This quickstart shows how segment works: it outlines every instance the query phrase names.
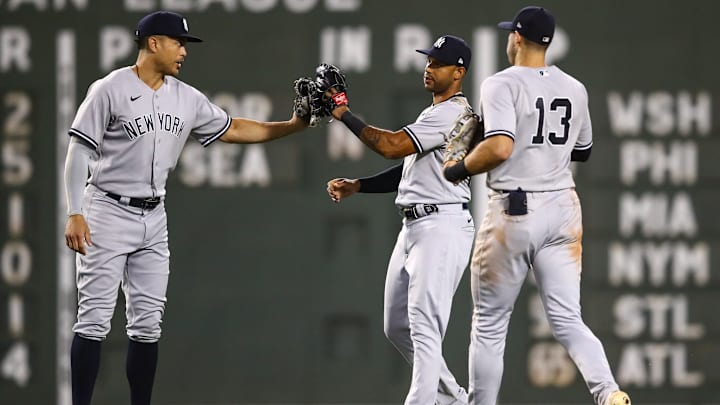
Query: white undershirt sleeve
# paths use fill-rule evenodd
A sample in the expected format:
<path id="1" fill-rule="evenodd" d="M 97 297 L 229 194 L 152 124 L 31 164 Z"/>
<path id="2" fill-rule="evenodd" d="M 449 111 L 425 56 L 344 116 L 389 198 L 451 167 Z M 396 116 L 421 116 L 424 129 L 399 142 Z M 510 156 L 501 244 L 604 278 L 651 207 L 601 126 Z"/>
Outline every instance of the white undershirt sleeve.
<path id="1" fill-rule="evenodd" d="M 64 175 L 68 213 L 68 216 L 81 213 L 83 194 L 88 177 L 88 171 L 89 163 L 93 150 L 90 145 L 73 135 L 70 140 L 66 158 Z"/>

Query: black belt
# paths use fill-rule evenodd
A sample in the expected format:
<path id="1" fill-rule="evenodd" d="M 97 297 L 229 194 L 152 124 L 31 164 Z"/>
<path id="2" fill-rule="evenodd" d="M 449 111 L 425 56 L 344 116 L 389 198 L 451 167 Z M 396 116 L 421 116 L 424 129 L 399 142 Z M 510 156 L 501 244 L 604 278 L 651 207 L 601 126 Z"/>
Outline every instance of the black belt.
<path id="1" fill-rule="evenodd" d="M 147 210 L 151 210 L 158 206 L 162 200 L 160 197 L 136 198 L 130 197 L 127 205 L 134 207 L 141 208 Z M 123 197 L 117 194 L 107 192 L 106 195 L 111 198 L 119 202 L 123 203 Z"/>
<path id="2" fill-rule="evenodd" d="M 518 187 L 518 188 L 514 190 L 498 189 L 491 189 L 494 191 L 498 193 L 505 194 L 512 193 L 510 192 L 517 191 L 523 191 L 522 188 Z"/>
<path id="3" fill-rule="evenodd" d="M 416 204 L 410 207 L 405 207 L 400 209 L 401 216 L 403 216 L 407 219 L 415 219 L 439 212 L 442 209 L 438 208 L 444 204 Z M 464 210 L 468 209 L 468 203 L 463 201 L 462 206 Z"/>

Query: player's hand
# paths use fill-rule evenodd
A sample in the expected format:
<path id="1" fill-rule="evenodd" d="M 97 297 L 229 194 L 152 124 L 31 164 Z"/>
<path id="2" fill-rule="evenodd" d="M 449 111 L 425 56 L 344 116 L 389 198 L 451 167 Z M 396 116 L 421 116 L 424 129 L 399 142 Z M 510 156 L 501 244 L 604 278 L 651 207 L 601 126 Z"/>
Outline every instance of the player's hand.
<path id="1" fill-rule="evenodd" d="M 294 111 L 293 113 L 290 122 L 291 125 L 298 130 L 306 129 L 309 125 L 309 121 L 301 118 Z"/>
<path id="2" fill-rule="evenodd" d="M 90 230 L 82 214 L 76 214 L 68 217 L 65 233 L 66 245 L 71 249 L 83 255 L 86 254 L 85 246 L 92 246 Z"/>
<path id="3" fill-rule="evenodd" d="M 321 90 L 318 89 L 318 85 L 315 80 L 305 77 L 300 77 L 294 81 L 294 88 L 295 96 L 293 100 L 293 112 L 306 123 L 305 127 L 314 127 L 319 125 L 324 117 L 330 115 L 323 107 L 323 96 Z"/>
<path id="4" fill-rule="evenodd" d="M 339 93 L 334 87 L 325 92 L 325 99 L 329 100 L 326 104 L 326 108 L 330 109 L 330 115 L 335 119 L 339 120 L 344 112 L 349 111 L 349 108 L 347 103 L 347 99 L 346 95 L 341 98 L 341 103 L 344 99 L 345 104 L 336 105 L 332 98 Z"/>
<path id="5" fill-rule="evenodd" d="M 457 165 L 457 161 L 453 160 L 448 160 L 443 163 L 443 169 L 454 166 L 456 163 Z"/>
<path id="6" fill-rule="evenodd" d="M 360 190 L 360 182 L 358 179 L 336 178 L 337 179 L 330 180 L 327 184 L 327 190 L 330 197 L 333 202 L 339 203 L 343 199 L 348 197 Z"/>
<path id="7" fill-rule="evenodd" d="M 349 104 L 347 93 L 348 86 L 345 74 L 337 67 L 333 65 L 323 63 L 316 68 L 315 84 L 322 97 L 321 104 L 323 109 L 327 115 L 331 115 L 338 120 L 342 114 L 348 108 L 340 109 Z"/>

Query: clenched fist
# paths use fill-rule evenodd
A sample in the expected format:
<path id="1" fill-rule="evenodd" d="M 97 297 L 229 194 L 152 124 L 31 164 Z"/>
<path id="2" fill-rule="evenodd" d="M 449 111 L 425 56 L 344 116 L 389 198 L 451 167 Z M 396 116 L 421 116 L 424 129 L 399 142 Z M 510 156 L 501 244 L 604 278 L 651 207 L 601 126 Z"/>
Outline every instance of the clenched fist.
<path id="1" fill-rule="evenodd" d="M 332 201 L 338 203 L 343 199 L 352 195 L 360 190 L 360 182 L 358 179 L 336 178 L 328 181 L 327 186 L 327 190 L 330 197 Z"/>

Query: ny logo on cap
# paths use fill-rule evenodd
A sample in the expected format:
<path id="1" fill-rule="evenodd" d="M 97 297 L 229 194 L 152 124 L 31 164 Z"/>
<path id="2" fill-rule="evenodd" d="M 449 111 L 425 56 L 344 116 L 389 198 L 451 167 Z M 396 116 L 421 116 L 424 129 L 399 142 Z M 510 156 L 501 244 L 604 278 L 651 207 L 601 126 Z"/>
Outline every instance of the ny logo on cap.
<path id="1" fill-rule="evenodd" d="M 460 65 L 464 65 L 464 61 L 462 57 L 459 57 L 457 63 Z"/>
<path id="2" fill-rule="evenodd" d="M 446 41 L 445 37 L 441 37 L 436 40 L 436 42 L 432 45 L 436 48 L 441 48 L 445 42 Z"/>
<path id="3" fill-rule="evenodd" d="M 183 26 L 186 33 L 190 31 L 189 30 L 186 18 L 183 18 L 182 23 L 183 21 Z"/>
<path id="4" fill-rule="evenodd" d="M 522 25 L 519 21 L 516 23 L 516 27 L 519 29 L 523 28 L 522 27 Z"/>

